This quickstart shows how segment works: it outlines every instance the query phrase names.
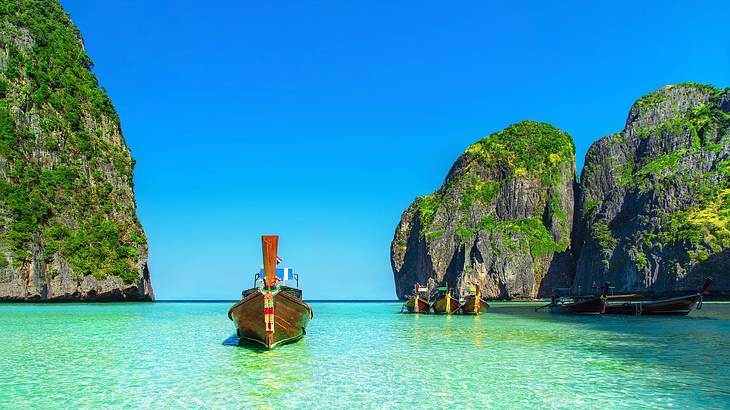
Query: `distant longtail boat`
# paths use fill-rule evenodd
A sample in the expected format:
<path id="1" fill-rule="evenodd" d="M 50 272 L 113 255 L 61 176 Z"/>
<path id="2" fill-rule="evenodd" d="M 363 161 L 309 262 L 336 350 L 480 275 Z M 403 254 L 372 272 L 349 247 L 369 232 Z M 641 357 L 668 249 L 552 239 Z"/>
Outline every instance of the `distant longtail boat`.
<path id="1" fill-rule="evenodd" d="M 234 322 L 238 336 L 243 341 L 248 341 L 260 344 L 267 349 L 271 349 L 279 345 L 296 341 L 304 336 L 307 322 L 314 317 L 311 307 L 302 301 L 302 292 L 299 288 L 298 277 L 290 268 L 277 269 L 277 260 L 278 236 L 262 236 L 262 245 L 264 266 L 262 272 L 256 274 L 254 281 L 254 287 L 244 291 L 242 295 L 242 300 L 231 307 L 227 316 Z M 296 281 L 296 287 L 288 286 L 292 281 Z M 281 277 L 277 276 L 280 272 Z"/>
<path id="2" fill-rule="evenodd" d="M 481 297 L 480 289 L 479 285 L 474 285 L 476 286 L 466 288 L 466 295 L 465 300 L 461 306 L 461 310 L 463 314 L 472 315 L 478 315 L 482 313 L 486 313 L 490 305 L 485 301 Z"/>
<path id="3" fill-rule="evenodd" d="M 404 304 L 401 310 L 405 309 L 409 313 L 429 313 L 430 307 L 428 291 L 428 288 L 416 283 L 414 289 L 414 293 Z"/>
<path id="4" fill-rule="evenodd" d="M 603 313 L 608 314 L 637 315 L 668 315 L 677 316 L 688 315 L 694 306 L 697 305 L 697 309 L 701 309 L 703 300 L 703 295 L 713 282 L 713 278 L 708 276 L 702 288 L 696 292 L 684 296 L 646 301 L 632 301 L 610 303 L 611 299 L 633 298 L 639 295 L 613 295 L 608 297 L 609 301 L 606 305 L 605 309 Z"/>
<path id="5" fill-rule="evenodd" d="M 431 306 L 434 313 L 439 314 L 452 314 L 457 313 L 461 306 L 458 298 L 454 298 L 451 293 L 451 289 L 447 287 L 438 287 L 437 290 L 437 295 L 435 300 Z"/>
<path id="6" fill-rule="evenodd" d="M 610 285 L 607 281 L 603 286 L 600 293 L 596 295 L 580 296 L 568 296 L 560 292 L 570 292 L 570 288 L 560 288 L 556 289 L 550 303 L 535 309 L 537 311 L 543 308 L 548 308 L 550 313 L 565 314 L 592 315 L 597 315 L 605 312 L 607 293 Z"/>

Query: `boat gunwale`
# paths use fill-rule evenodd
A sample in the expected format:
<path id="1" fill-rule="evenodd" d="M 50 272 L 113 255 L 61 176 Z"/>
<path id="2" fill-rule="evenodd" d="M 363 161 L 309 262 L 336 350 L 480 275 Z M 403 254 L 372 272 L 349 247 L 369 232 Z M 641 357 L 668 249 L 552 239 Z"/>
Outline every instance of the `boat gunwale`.
<path id="1" fill-rule="evenodd" d="M 644 305 L 657 305 L 659 304 L 675 302 L 687 300 L 698 299 L 702 297 L 701 293 L 691 294 L 692 295 L 679 296 L 667 299 L 661 299 L 642 301 L 627 301 L 623 303 L 608 303 L 608 305 L 619 306 Z"/>
<path id="2" fill-rule="evenodd" d="M 229 319 L 233 320 L 231 316 L 231 312 L 237 307 L 259 296 L 263 296 L 263 293 L 261 292 L 261 288 L 257 288 L 257 291 L 250 294 L 250 295 L 234 304 L 230 309 L 229 307 L 228 315 Z M 285 298 L 292 302 L 297 303 L 304 306 L 309 311 L 310 315 L 310 320 L 313 319 L 313 311 L 309 305 L 301 300 L 283 291 L 277 292 L 277 294 Z"/>

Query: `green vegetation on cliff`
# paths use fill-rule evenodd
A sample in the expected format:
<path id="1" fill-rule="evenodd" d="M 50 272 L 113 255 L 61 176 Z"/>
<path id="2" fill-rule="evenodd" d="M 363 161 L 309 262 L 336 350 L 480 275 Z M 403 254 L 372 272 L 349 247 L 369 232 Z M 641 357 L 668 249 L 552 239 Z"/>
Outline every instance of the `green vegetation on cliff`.
<path id="1" fill-rule="evenodd" d="M 131 188 L 134 163 L 123 140 L 117 115 L 110 100 L 91 71 L 93 64 L 83 48 L 80 34 L 57 2 L 49 0 L 5 0 L 0 6 L 0 149 L 0 217 L 6 228 L 0 231 L 0 256 L 4 256 L 3 243 L 7 245 L 14 266 L 19 269 L 30 263 L 34 246 L 42 249 L 43 257 L 48 261 L 58 253 L 70 264 L 76 275 L 119 276 L 127 283 L 133 283 L 138 277 L 136 264 L 141 250 L 146 249 L 146 240 L 136 215 Z"/>
<path id="2" fill-rule="evenodd" d="M 524 121 L 512 125 L 473 144 L 467 149 L 465 155 L 469 157 L 478 158 L 487 168 L 497 167 L 508 167 L 511 177 L 522 178 L 526 177 L 539 179 L 548 186 L 558 184 L 561 171 L 559 167 L 561 163 L 573 161 L 575 149 L 572 139 L 567 133 L 561 131 L 550 124 L 531 121 Z"/>
<path id="3" fill-rule="evenodd" d="M 701 91 L 709 95 L 707 103 L 701 103 L 661 123 L 653 130 L 646 130 L 646 134 L 662 138 L 667 135 L 682 136 L 686 135 L 691 137 L 690 146 L 656 157 L 648 157 L 639 164 L 627 166 L 627 176 L 622 182 L 626 185 L 645 190 L 649 187 L 648 177 L 652 176 L 652 186 L 658 188 L 668 184 L 680 183 L 691 188 L 695 195 L 693 201 L 695 205 L 681 211 L 662 213 L 662 230 L 642 233 L 648 244 L 662 247 L 676 243 L 689 243 L 688 257 L 695 261 L 703 261 L 710 255 L 730 246 L 730 232 L 727 227 L 730 216 L 730 202 L 727 197 L 730 192 L 730 180 L 727 169 L 727 160 L 718 164 L 711 171 L 695 176 L 679 176 L 682 162 L 687 163 L 686 168 L 702 160 L 705 153 L 716 153 L 730 144 L 730 113 L 721 110 L 721 100 L 728 90 L 695 83 L 686 83 L 668 87 L 650 94 L 639 100 L 639 105 L 647 105 L 646 101 L 666 101 L 665 93 L 668 89 L 684 87 Z"/>
<path id="4" fill-rule="evenodd" d="M 728 152 L 730 145 L 730 114 L 729 109 L 730 89 L 719 89 L 709 85 L 686 83 L 663 87 L 639 99 L 630 112 L 626 127 L 621 133 L 606 137 L 593 144 L 587 154 L 583 177 L 581 181 L 582 217 L 586 227 L 585 241 L 577 262 L 576 286 L 586 286 L 599 276 L 615 281 L 627 291 L 641 290 L 641 286 L 661 291 L 674 291 L 676 286 L 693 286 L 709 274 L 715 276 L 717 286 L 725 286 L 728 282 L 725 253 L 730 246 L 730 180 Z"/>
<path id="5" fill-rule="evenodd" d="M 563 171 L 561 166 L 574 161 L 575 149 L 571 136 L 549 124 L 532 121 L 522 121 L 484 138 L 468 147 L 460 160 L 468 165 L 450 178 L 443 188 L 433 194 L 417 198 L 422 228 L 421 233 L 428 238 L 441 236 L 429 233 L 437 208 L 452 202 L 458 202 L 458 209 L 466 215 L 474 204 L 478 203 L 483 207 L 487 207 L 500 191 L 508 179 L 536 179 L 546 186 L 554 186 L 560 183 Z M 474 230 L 460 225 L 459 235 L 465 240 L 474 235 Z M 446 194 L 454 188 L 458 193 L 456 199 Z M 555 212 L 561 212 L 559 205 L 550 208 Z"/>

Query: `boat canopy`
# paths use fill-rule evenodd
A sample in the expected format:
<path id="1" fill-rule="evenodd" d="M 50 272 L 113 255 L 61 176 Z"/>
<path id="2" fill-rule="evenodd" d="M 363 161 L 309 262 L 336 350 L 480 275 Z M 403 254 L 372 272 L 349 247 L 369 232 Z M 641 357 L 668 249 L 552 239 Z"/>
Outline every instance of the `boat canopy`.
<path id="1" fill-rule="evenodd" d="M 287 281 L 294 278 L 294 272 L 293 268 L 276 268 L 275 273 L 276 276 L 283 281 Z M 260 272 L 260 277 L 265 277 L 265 269 L 261 269 Z"/>

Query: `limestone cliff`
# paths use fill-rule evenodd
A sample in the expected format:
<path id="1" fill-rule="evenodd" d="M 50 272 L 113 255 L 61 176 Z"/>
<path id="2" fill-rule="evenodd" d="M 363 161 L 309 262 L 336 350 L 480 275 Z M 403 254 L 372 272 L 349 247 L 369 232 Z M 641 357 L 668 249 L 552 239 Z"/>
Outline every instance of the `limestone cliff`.
<path id="1" fill-rule="evenodd" d="M 471 145 L 455 162 L 441 187 L 433 194 L 417 198 L 403 213 L 391 246 L 391 262 L 394 273 L 397 294 L 401 299 L 412 292 L 415 281 L 433 287 L 443 283 L 461 289 L 471 284 L 480 284 L 484 296 L 496 298 L 528 298 L 548 294 L 557 285 L 565 286 L 571 283 L 573 269 L 569 246 L 573 220 L 574 191 L 576 182 L 574 145 L 570 136 L 548 124 L 524 121 L 493 134 Z"/>
<path id="2" fill-rule="evenodd" d="M 137 217 L 132 178 L 134 163 L 122 134 L 118 117 L 111 102 L 91 71 L 93 64 L 85 52 L 79 32 L 55 0 L 7 0 L 0 6 L 0 300 L 153 300 L 153 295 L 147 265 L 147 240 Z"/>
<path id="3" fill-rule="evenodd" d="M 699 84 L 682 84 L 663 88 L 640 99 L 631 107 L 624 130 L 600 139 L 591 146 L 586 156 L 577 208 L 580 215 L 575 231 L 575 249 L 578 257 L 574 288 L 583 291 L 609 280 L 619 292 L 670 293 L 695 289 L 702 285 L 705 276 L 714 275 L 713 291 L 730 291 L 730 164 L 730 89 L 721 89 Z"/>

